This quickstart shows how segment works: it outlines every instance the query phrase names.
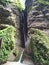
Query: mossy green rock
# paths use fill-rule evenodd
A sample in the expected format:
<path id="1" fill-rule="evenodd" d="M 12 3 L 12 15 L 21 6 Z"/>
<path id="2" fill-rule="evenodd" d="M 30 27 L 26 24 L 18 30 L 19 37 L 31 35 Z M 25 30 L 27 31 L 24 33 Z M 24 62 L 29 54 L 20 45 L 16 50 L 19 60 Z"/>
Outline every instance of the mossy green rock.
<path id="1" fill-rule="evenodd" d="M 15 45 L 15 39 L 14 38 L 16 30 L 15 29 L 13 26 L 8 26 L 8 27 L 2 30 L 0 30 L 0 36 L 2 39 L 2 44 L 1 42 L 2 46 L 1 44 L 0 55 L 0 64 L 6 61 L 7 61 L 8 58 L 13 49 L 14 49 Z"/>
<path id="2" fill-rule="evenodd" d="M 30 45 L 29 45 L 31 49 L 34 62 L 37 64 L 35 65 L 49 65 L 49 38 L 45 33 L 40 30 L 32 28 L 31 30 L 30 28 L 31 37 L 30 41 Z"/>

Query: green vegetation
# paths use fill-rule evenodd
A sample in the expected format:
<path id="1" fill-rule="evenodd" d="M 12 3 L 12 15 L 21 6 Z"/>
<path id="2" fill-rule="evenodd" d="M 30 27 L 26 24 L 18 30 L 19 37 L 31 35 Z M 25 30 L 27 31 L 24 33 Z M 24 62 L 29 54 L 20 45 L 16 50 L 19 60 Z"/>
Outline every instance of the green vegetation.
<path id="1" fill-rule="evenodd" d="M 16 4 L 21 11 L 23 10 L 23 6 L 21 5 L 20 0 L 14 0 L 14 4 L 15 2 Z"/>
<path id="2" fill-rule="evenodd" d="M 0 64 L 6 61 L 8 58 L 13 49 L 14 49 L 15 45 L 15 39 L 14 38 L 16 29 L 15 31 L 15 28 L 12 26 L 10 26 L 2 30 L 0 30 L 0 36 L 2 39 L 2 43 L 0 51 Z"/>
<path id="3" fill-rule="evenodd" d="M 49 0 L 38 0 L 38 2 L 46 5 L 49 5 Z"/>
<path id="4" fill-rule="evenodd" d="M 12 3 L 16 5 L 17 5 L 21 12 L 23 9 L 24 9 L 20 2 L 20 0 L 11 0 L 13 1 L 9 0 L 0 0 L 0 4 L 6 5 L 7 4 Z"/>
<path id="5" fill-rule="evenodd" d="M 29 45 L 31 49 L 33 57 L 34 62 L 38 65 L 49 65 L 49 37 L 43 32 L 37 29 L 32 28 L 31 30 L 30 28 L 31 37 L 30 41 L 30 45 Z"/>

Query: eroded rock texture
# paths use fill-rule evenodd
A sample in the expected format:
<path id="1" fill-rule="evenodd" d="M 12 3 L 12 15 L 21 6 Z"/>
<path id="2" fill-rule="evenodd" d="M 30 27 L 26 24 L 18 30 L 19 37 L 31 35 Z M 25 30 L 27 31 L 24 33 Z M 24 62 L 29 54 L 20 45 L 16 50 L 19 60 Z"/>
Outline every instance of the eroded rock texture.
<path id="1" fill-rule="evenodd" d="M 32 54 L 33 57 L 33 54 L 36 55 L 37 57 L 34 56 L 35 59 L 35 63 L 37 61 L 36 65 L 46 65 L 46 64 L 49 65 L 49 59 L 44 60 L 43 59 L 41 60 L 41 57 L 43 58 L 43 57 L 46 53 L 44 53 L 42 52 L 41 47 L 42 47 L 42 49 L 44 50 L 45 47 L 42 46 L 40 46 L 40 44 L 38 45 L 38 41 L 41 42 L 41 38 L 42 38 L 43 41 L 42 44 L 43 45 L 44 39 L 43 36 L 41 35 L 41 37 L 40 37 L 40 33 L 38 32 L 38 30 L 43 31 L 44 33 L 46 33 L 44 36 L 45 37 L 45 35 L 47 36 L 49 36 L 49 5 L 38 3 L 37 0 L 28 0 L 29 2 L 31 2 L 31 5 L 27 4 L 27 1 L 26 1 L 26 5 L 28 8 L 27 8 L 27 23 L 29 24 L 27 26 L 28 26 L 28 40 L 27 40 L 27 51 L 28 53 L 32 53 L 29 51 L 34 50 L 32 51 L 34 53 Z M 46 42 L 46 46 L 47 46 L 47 44 L 49 45 L 49 42 L 48 43 Z M 40 56 L 41 53 L 43 54 L 43 56 Z M 37 49 L 40 49 L 41 53 Z M 37 46 L 36 45 L 34 46 L 34 44 L 37 44 Z M 31 45 L 31 49 L 29 47 Z M 48 54 L 48 58 L 49 58 L 49 54 Z M 39 60 L 39 56 L 40 56 L 40 60 Z M 37 31 L 35 31 L 37 29 L 38 29 Z M 37 38 L 38 38 L 38 41 L 37 41 Z M 45 41 L 46 41 L 46 38 L 45 38 Z M 37 48 L 37 46 L 40 48 Z M 49 53 L 49 50 L 48 53 Z M 38 56 L 38 59 L 37 59 Z M 34 28 L 34 30 L 33 29 Z M 36 32 L 34 33 L 34 32 Z M 45 51 L 46 52 L 46 50 Z M 38 54 L 40 54 L 38 55 Z M 39 33 L 39 34 L 38 34 Z M 40 38 L 40 39 L 39 38 Z M 29 44 L 30 44 L 30 45 Z M 32 45 L 31 44 L 32 44 Z M 35 53 L 34 52 L 35 52 Z M 37 53 L 36 52 L 37 52 Z M 38 52 L 39 52 L 39 53 Z M 37 54 L 37 55 L 36 55 Z M 46 56 L 45 56 L 46 57 Z M 44 58 L 45 59 L 45 58 Z M 38 61 L 37 60 L 38 60 Z M 48 60 L 48 61 L 47 61 Z"/>
<path id="2" fill-rule="evenodd" d="M 7 25 L 11 26 L 11 25 L 15 27 L 16 27 L 16 43 L 19 45 L 21 43 L 20 38 L 20 30 L 19 32 L 20 24 L 20 16 L 19 18 L 20 14 L 17 6 L 13 4 L 9 4 L 5 6 L 1 5 L 0 6 L 0 29 L 2 29 L 6 27 Z M 19 40 L 19 41 L 18 42 L 18 40 Z"/>
<path id="3" fill-rule="evenodd" d="M 28 21 L 27 19 L 28 24 L 28 28 L 33 27 L 33 28 L 37 28 L 42 30 L 49 35 L 49 5 L 41 4 L 37 3 L 37 1 L 34 1 L 34 4 L 32 4 L 31 8 L 28 13 Z"/>

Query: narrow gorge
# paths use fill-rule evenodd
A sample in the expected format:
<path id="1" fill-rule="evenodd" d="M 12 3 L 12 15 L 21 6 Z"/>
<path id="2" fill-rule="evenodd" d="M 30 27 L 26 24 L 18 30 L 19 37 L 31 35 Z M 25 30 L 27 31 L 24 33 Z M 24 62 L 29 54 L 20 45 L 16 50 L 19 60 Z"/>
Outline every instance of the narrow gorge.
<path id="1" fill-rule="evenodd" d="M 24 58 L 21 60 L 23 60 L 22 64 L 25 63 L 28 65 L 28 63 L 31 65 L 30 63 L 33 63 L 31 64 L 34 65 L 49 65 L 49 1 L 47 0 L 48 1 L 44 0 L 26 0 L 25 3 L 25 8 L 24 10 L 22 5 L 21 7 L 21 2 L 20 4 L 19 0 L 14 0 L 13 2 L 7 1 L 9 2 L 1 0 L 0 3 L 0 38 L 2 39 L 0 45 L 1 49 L 0 47 L 0 64 L 4 63 L 2 64 L 5 65 L 3 64 L 7 62 L 5 61 L 16 61 L 16 62 L 18 61 L 22 50 L 24 50 Z M 25 61 L 24 59 L 25 57 Z M 30 61 L 31 58 L 31 62 Z"/>

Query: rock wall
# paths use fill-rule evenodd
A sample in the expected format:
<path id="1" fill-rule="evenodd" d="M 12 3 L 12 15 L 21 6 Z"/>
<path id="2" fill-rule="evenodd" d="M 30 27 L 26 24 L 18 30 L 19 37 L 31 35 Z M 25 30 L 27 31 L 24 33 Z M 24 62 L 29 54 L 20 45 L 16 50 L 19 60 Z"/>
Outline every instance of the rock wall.
<path id="1" fill-rule="evenodd" d="M 27 15 L 27 20 L 28 34 L 27 41 L 26 45 L 27 53 L 30 53 L 30 49 L 29 46 L 32 33 L 31 30 L 33 28 L 42 30 L 44 33 L 47 33 L 45 34 L 49 36 L 49 5 L 41 4 L 36 1 L 38 0 L 28 0 L 26 1 Z"/>
<path id="2" fill-rule="evenodd" d="M 32 28 L 36 28 L 42 30 L 49 36 L 49 5 L 42 4 L 37 2 L 37 0 L 31 0 L 31 2 L 30 2 L 32 5 L 27 4 L 27 1 L 26 2 L 26 6 L 28 6 L 27 10 L 28 15 L 27 20 L 28 25 L 28 29 L 32 27 Z M 31 7 L 30 11 L 29 9 L 30 7 L 31 5 Z M 28 0 L 29 3 L 30 0 Z M 29 10 L 29 12 L 28 11 Z"/>
<path id="3" fill-rule="evenodd" d="M 2 29 L 9 25 L 9 26 L 13 25 L 12 26 L 16 27 L 16 44 L 20 45 L 21 44 L 20 37 L 21 37 L 20 34 L 20 29 L 19 31 L 20 25 L 20 14 L 18 9 L 16 5 L 12 4 L 8 4 L 7 6 L 0 5 L 0 29 Z"/>

